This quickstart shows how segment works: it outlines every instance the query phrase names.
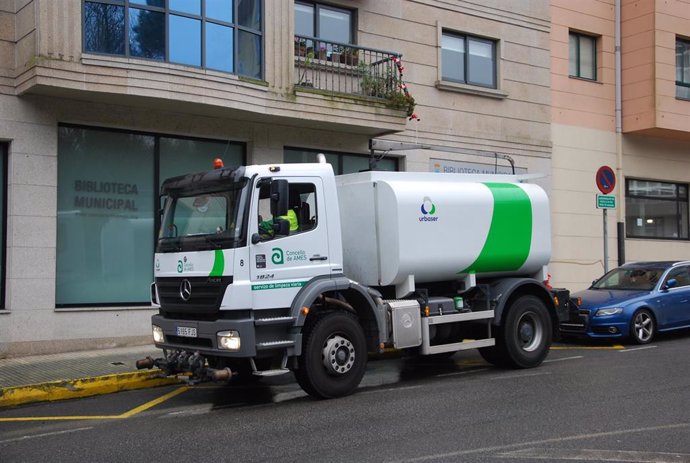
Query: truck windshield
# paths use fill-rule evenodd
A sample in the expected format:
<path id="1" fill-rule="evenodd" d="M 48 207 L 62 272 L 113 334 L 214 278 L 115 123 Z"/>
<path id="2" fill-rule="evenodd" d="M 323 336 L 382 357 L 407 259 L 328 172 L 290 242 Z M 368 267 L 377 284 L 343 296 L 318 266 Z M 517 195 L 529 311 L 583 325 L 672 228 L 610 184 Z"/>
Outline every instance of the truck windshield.
<path id="1" fill-rule="evenodd" d="M 203 191 L 195 190 L 189 193 L 178 191 L 166 198 L 164 212 L 158 237 L 157 252 L 171 252 L 207 250 L 239 247 L 246 239 L 246 228 L 244 224 L 245 205 L 248 197 L 246 178 L 232 184 L 228 188 L 221 191 Z"/>

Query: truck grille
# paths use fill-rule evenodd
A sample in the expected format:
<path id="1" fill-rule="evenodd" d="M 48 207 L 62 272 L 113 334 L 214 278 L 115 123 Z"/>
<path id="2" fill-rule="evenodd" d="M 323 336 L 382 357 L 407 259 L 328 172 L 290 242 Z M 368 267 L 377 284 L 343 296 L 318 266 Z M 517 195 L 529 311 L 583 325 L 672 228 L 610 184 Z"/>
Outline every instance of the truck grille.
<path id="1" fill-rule="evenodd" d="M 156 278 L 155 282 L 162 310 L 168 312 L 187 313 L 191 312 L 209 314 L 218 311 L 227 287 L 232 283 L 232 276 L 228 277 L 182 277 Z M 186 287 L 189 292 L 189 296 L 186 301 L 182 296 L 182 287 L 185 280 L 190 283 Z"/>

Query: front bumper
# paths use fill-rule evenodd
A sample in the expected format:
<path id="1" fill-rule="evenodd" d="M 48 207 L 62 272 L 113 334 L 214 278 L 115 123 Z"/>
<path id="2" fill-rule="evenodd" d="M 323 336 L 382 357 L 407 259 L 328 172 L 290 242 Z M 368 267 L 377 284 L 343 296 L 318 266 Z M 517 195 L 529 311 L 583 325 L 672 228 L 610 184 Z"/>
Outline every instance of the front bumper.
<path id="1" fill-rule="evenodd" d="M 231 357 L 238 358 L 255 357 L 257 353 L 256 348 L 256 337 L 253 319 L 244 319 L 201 321 L 179 320 L 166 318 L 160 315 L 152 315 L 152 324 L 161 328 L 164 335 L 164 343 L 155 343 L 156 347 L 169 350 L 179 350 L 199 352 L 204 355 L 209 356 Z M 241 338 L 240 349 L 235 351 L 218 349 L 217 332 L 236 330 Z M 197 337 L 177 336 L 177 327 L 196 328 Z"/>
<path id="2" fill-rule="evenodd" d="M 559 327 L 561 335 L 574 336 L 586 336 L 592 338 L 619 338 L 628 336 L 629 322 L 620 314 L 610 316 L 596 317 L 592 315 L 597 309 L 582 309 L 572 302 L 569 311 L 569 315 L 567 320 L 560 323 Z"/>

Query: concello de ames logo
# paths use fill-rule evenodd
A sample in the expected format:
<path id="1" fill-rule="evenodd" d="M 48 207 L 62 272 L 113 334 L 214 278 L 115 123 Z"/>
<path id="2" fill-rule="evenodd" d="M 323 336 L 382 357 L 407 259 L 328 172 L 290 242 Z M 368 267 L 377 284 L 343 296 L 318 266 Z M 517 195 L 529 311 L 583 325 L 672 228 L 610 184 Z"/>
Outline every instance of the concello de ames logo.
<path id="1" fill-rule="evenodd" d="M 421 211 L 423 215 L 419 219 L 420 222 L 434 222 L 438 220 L 438 216 L 435 216 L 436 212 L 436 207 L 432 200 L 428 197 L 424 197 L 421 207 Z"/>

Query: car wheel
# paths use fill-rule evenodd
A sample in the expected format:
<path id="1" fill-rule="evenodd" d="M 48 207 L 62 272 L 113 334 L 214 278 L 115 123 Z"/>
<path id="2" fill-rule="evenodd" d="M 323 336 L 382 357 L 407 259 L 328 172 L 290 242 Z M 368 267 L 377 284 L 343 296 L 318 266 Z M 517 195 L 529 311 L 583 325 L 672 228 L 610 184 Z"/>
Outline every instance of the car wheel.
<path id="1" fill-rule="evenodd" d="M 655 333 L 655 322 L 653 316 L 649 310 L 645 309 L 640 309 L 635 313 L 631 322 L 630 333 L 631 331 L 631 337 L 634 342 L 638 344 L 646 344 L 652 341 Z"/>

